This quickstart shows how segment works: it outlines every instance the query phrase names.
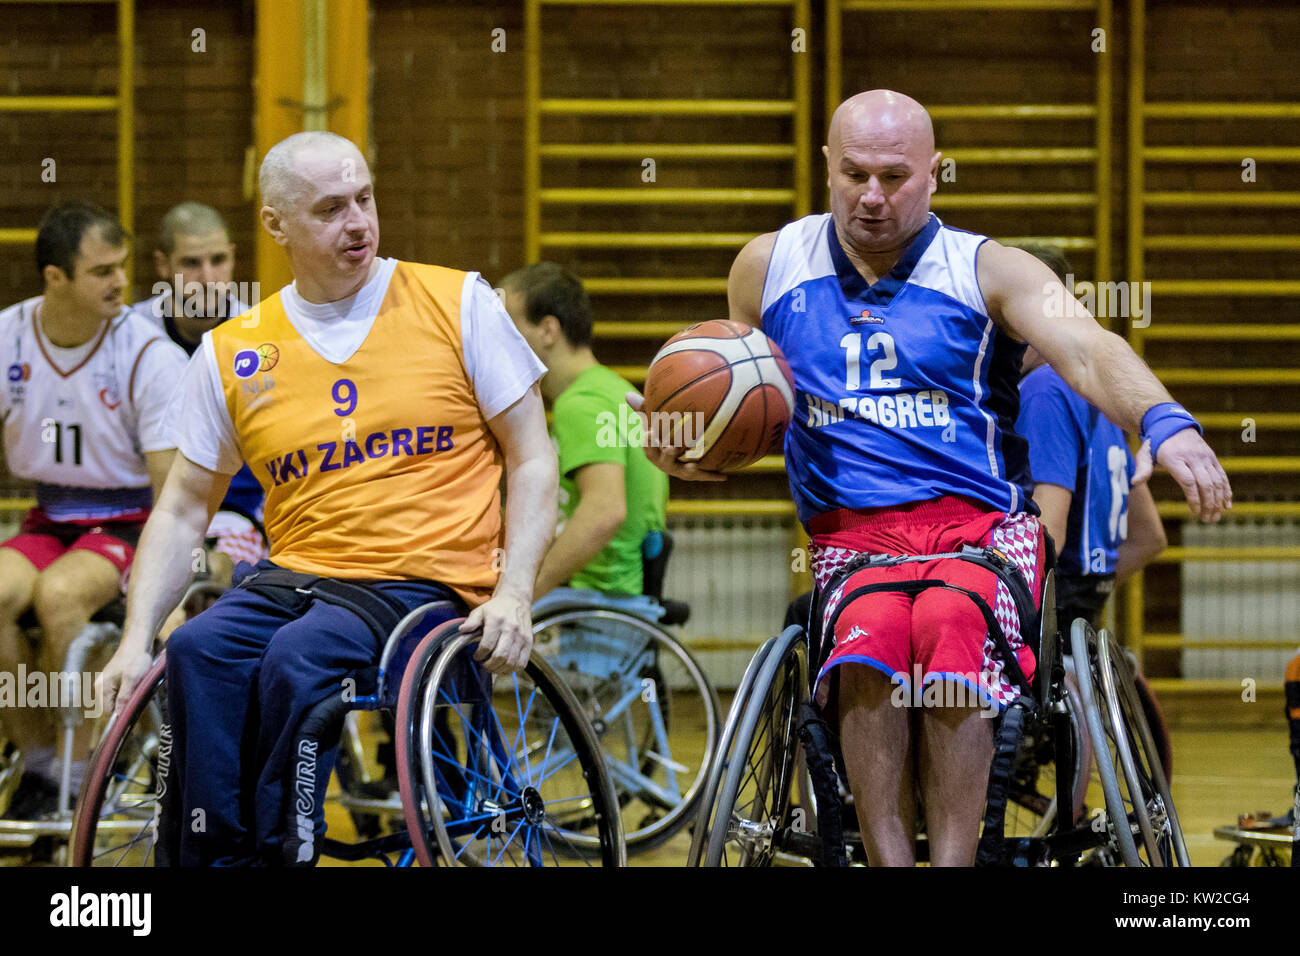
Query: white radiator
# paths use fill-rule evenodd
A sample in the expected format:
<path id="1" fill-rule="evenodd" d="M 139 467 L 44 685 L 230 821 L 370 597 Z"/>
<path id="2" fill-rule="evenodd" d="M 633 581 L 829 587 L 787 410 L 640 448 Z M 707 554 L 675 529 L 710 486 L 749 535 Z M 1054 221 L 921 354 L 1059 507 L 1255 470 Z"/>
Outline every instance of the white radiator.
<path id="1" fill-rule="evenodd" d="M 1300 644 L 1300 561 L 1187 561 L 1182 566 L 1182 631 L 1186 638 L 1220 638 L 1226 641 L 1285 639 L 1293 643 L 1288 649 L 1184 649 L 1183 673 L 1186 678 L 1251 678 L 1261 682 L 1280 682 L 1287 662 L 1295 653 L 1294 644 Z M 1233 521 L 1210 527 L 1190 522 L 1184 525 L 1183 540 L 1187 547 L 1262 547 L 1295 546 L 1300 540 L 1300 526 L 1294 521 Z"/>
<path id="2" fill-rule="evenodd" d="M 664 596 L 691 604 L 691 617 L 680 633 L 687 644 L 698 643 L 696 657 L 718 687 L 735 687 L 758 644 L 780 632 L 790 598 L 791 542 L 791 519 L 771 516 L 671 516 L 668 525 L 674 540 L 674 551 L 667 570 Z"/>

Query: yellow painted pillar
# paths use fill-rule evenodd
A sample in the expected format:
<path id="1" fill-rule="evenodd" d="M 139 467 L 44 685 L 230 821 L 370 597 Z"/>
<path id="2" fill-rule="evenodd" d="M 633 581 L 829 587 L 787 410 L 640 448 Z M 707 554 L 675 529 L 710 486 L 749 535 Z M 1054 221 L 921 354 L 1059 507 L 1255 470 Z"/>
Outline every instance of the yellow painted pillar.
<path id="1" fill-rule="evenodd" d="M 369 157 L 369 0 L 257 0 L 255 42 L 255 156 L 250 159 L 249 179 L 256 210 L 260 210 L 260 198 L 256 193 L 256 171 L 269 148 L 292 133 L 312 129 L 325 129 L 351 139 Z M 256 232 L 256 274 L 264 297 L 273 293 L 292 279 L 285 255 L 260 225 L 260 211 Z"/>

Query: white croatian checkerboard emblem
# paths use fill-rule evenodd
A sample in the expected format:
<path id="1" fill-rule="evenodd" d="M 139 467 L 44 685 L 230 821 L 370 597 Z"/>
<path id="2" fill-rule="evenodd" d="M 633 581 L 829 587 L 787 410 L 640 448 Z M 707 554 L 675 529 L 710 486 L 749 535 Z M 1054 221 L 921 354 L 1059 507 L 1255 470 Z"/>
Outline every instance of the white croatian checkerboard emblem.
<path id="1" fill-rule="evenodd" d="M 788 416 L 793 417 L 794 394 L 771 349 L 769 339 L 755 328 L 741 336 L 712 338 L 694 337 L 665 345 L 656 355 L 650 367 L 671 354 L 693 351 L 710 351 L 723 358 L 730 370 L 730 383 L 727 393 L 697 442 L 678 457 L 681 462 L 693 462 L 701 460 L 725 431 L 746 396 L 754 389 L 764 385 L 774 386 L 785 401 Z"/>

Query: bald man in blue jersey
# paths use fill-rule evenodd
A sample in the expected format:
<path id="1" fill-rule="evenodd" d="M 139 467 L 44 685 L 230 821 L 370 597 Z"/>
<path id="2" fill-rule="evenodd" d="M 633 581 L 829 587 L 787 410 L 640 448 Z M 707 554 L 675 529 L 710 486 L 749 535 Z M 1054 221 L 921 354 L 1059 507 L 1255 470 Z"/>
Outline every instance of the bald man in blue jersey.
<path id="1" fill-rule="evenodd" d="M 832 212 L 799 220 L 747 243 L 732 267 L 728 291 L 731 318 L 760 326 L 784 350 L 796 379 L 796 410 L 785 440 L 786 464 L 800 519 L 811 534 L 814 574 L 821 585 L 856 551 L 926 554 L 992 544 L 1006 550 L 1037 592 L 1042 570 L 1042 535 L 1032 502 L 1025 442 L 1015 433 L 1020 363 L 1027 342 L 1039 351 L 1068 384 L 1118 425 L 1143 436 L 1136 477 L 1144 480 L 1154 461 L 1172 473 L 1199 519 L 1216 522 L 1232 501 L 1227 477 L 1196 425 L 1121 338 L 1101 328 L 1044 264 L 1027 253 L 942 224 L 929 210 L 940 162 L 929 117 L 921 104 L 896 92 L 877 90 L 853 96 L 834 112 L 825 149 Z M 992 752 L 992 721 L 980 718 L 1004 706 L 1012 693 L 989 646 L 986 624 L 970 602 L 940 589 L 918 595 L 876 594 L 853 603 L 837 621 L 835 650 L 819 681 L 819 698 L 833 689 L 847 771 L 869 859 L 878 865 L 913 864 L 919 785 L 933 865 L 973 864 Z M 981 591 L 1007 626 L 1002 589 L 988 572 L 955 560 L 858 573 L 874 580 L 937 577 Z M 964 684 L 979 695 L 978 706 L 897 707 L 897 686 L 915 682 Z M 691 480 L 723 480 L 675 459 L 674 449 L 648 448 L 645 453 L 665 472 Z M 1025 671 L 1032 672 L 1032 658 L 1014 626 L 1005 629 Z"/>

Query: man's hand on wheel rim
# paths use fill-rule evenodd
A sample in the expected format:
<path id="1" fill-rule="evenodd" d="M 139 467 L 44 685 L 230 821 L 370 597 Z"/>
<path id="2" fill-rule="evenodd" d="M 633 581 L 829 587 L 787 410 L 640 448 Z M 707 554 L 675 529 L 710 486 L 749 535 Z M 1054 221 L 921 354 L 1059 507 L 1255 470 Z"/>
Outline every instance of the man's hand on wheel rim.
<path id="1" fill-rule="evenodd" d="M 152 657 L 147 653 L 132 652 L 124 654 L 119 647 L 96 679 L 95 699 L 101 702 L 101 713 L 110 714 L 123 710 L 133 691 L 140 680 L 147 672 L 152 664 Z"/>
<path id="2" fill-rule="evenodd" d="M 486 602 L 473 610 L 458 629 L 463 633 L 482 628 L 483 636 L 474 655 L 475 660 L 482 662 L 490 673 L 502 675 L 520 671 L 527 665 L 533 644 L 530 606 L 529 602 L 509 592 L 497 593 Z"/>

